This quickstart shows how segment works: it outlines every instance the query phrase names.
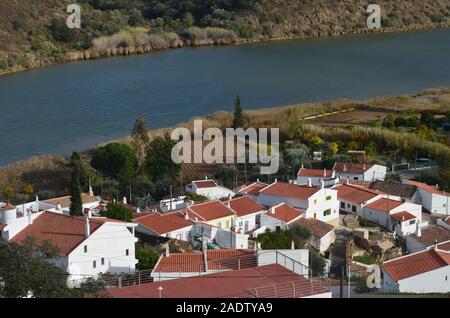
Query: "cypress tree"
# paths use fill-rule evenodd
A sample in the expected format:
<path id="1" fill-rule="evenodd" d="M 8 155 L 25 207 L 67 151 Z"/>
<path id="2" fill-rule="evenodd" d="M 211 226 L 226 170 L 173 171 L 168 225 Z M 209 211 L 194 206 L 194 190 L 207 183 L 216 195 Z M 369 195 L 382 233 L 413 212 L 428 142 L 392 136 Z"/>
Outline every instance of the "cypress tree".
<path id="1" fill-rule="evenodd" d="M 81 162 L 78 160 L 76 155 L 72 155 L 72 164 L 73 168 L 71 176 L 70 187 L 70 199 L 71 203 L 70 208 L 70 215 L 82 216 L 82 206 L 81 189 L 80 178 L 81 180 L 82 169 Z"/>
<path id="2" fill-rule="evenodd" d="M 237 95 L 235 99 L 234 106 L 234 113 L 233 111 L 234 116 L 233 120 L 233 124 L 232 124 L 234 129 L 238 128 L 242 128 L 244 125 L 244 119 L 243 112 L 239 95 Z"/>

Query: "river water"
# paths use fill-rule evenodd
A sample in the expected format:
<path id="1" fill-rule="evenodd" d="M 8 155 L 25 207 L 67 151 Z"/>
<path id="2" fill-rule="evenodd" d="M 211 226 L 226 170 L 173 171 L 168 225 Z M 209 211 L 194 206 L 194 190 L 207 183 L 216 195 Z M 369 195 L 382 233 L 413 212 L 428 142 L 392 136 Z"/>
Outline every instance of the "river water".
<path id="1" fill-rule="evenodd" d="M 232 110 L 234 96 L 239 93 L 245 109 L 345 98 L 363 99 L 387 95 L 405 94 L 433 87 L 450 86 L 450 29 L 390 34 L 362 35 L 315 39 L 282 41 L 221 47 L 186 48 L 148 54 L 65 64 L 0 77 L 0 166 L 35 155 L 47 154 L 66 155 L 75 150 L 83 150 L 106 141 L 122 137 L 129 133 L 135 119 L 143 114 L 151 129 L 170 126 L 195 116 L 207 114 L 220 110 Z"/>

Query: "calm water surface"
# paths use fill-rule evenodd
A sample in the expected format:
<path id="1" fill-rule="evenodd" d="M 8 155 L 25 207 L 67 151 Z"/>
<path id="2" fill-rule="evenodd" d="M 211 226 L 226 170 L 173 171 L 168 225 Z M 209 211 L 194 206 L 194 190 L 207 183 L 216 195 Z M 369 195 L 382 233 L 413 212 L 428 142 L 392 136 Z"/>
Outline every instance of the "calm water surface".
<path id="1" fill-rule="evenodd" d="M 248 109 L 342 98 L 362 99 L 386 95 L 405 94 L 432 87 L 450 86 L 450 29 L 405 33 L 272 42 L 238 46 L 187 48 L 136 56 L 123 57 L 51 66 L 43 69 L 0 77 L 0 166 L 35 155 L 48 154 L 66 155 L 75 150 L 83 150 L 103 142 L 127 135 L 137 117 L 144 114 L 151 128 L 166 127 L 193 117 L 221 110 L 231 110 L 235 94 L 240 93 L 244 108 Z"/>

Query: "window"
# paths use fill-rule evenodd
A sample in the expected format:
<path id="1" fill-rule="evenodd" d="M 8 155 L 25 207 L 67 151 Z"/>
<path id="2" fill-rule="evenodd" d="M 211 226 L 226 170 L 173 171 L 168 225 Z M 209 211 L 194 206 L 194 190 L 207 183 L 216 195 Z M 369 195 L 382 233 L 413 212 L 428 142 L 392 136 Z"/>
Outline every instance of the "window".
<path id="1" fill-rule="evenodd" d="M 351 205 L 348 203 L 347 202 L 347 206 L 349 209 Z"/>
<path id="2" fill-rule="evenodd" d="M 96 261 L 93 261 L 93 268 L 96 268 Z"/>
<path id="3" fill-rule="evenodd" d="M 241 220 L 239 223 L 239 227 L 242 227 L 243 226 L 243 222 Z"/>
<path id="4" fill-rule="evenodd" d="M 415 224 L 415 220 L 411 220 L 409 223 L 409 225 Z"/>
<path id="5" fill-rule="evenodd" d="M 326 196 L 326 201 L 330 201 L 332 198 L 332 196 L 330 195 L 328 196 Z"/>
<path id="6" fill-rule="evenodd" d="M 356 206 L 352 206 L 352 212 L 356 212 Z"/>
<path id="7" fill-rule="evenodd" d="M 323 210 L 323 215 L 324 217 L 332 214 L 332 213 L 331 209 L 329 209 L 324 211 Z"/>
<path id="8" fill-rule="evenodd" d="M 355 180 L 359 180 L 359 178 L 357 177 L 352 178 Z"/>
<path id="9" fill-rule="evenodd" d="M 345 203 L 343 202 L 341 202 L 340 205 L 342 209 L 345 209 Z"/>
<path id="10" fill-rule="evenodd" d="M 314 204 L 317 204 L 317 199 L 314 199 L 313 203 L 314 201 Z"/>
<path id="11" fill-rule="evenodd" d="M 222 223 L 220 222 L 218 222 L 217 225 L 218 228 L 222 228 Z"/>
<path id="12" fill-rule="evenodd" d="M 87 245 L 84 245 L 84 253 L 87 253 Z"/>
<path id="13" fill-rule="evenodd" d="M 129 256 L 129 249 L 126 249 L 126 256 Z"/>
<path id="14" fill-rule="evenodd" d="M 101 258 L 101 265 L 104 265 L 105 263 L 105 259 L 103 258 Z"/>

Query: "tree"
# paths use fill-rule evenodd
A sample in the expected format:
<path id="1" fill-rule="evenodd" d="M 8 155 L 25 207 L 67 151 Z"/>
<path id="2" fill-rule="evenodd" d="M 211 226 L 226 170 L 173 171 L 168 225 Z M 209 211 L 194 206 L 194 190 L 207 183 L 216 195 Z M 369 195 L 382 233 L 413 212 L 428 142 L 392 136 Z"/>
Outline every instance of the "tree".
<path id="1" fill-rule="evenodd" d="M 237 95 L 235 99 L 234 105 L 234 109 L 233 114 L 234 116 L 232 125 L 234 129 L 244 127 L 244 120 L 243 111 L 241 105 L 241 101 L 239 95 Z"/>
<path id="2" fill-rule="evenodd" d="M 222 164 L 224 165 L 219 166 L 215 174 L 215 178 L 221 181 L 225 186 L 233 188 L 234 186 L 235 180 L 238 175 L 238 171 L 235 166 L 228 165 Z"/>
<path id="3" fill-rule="evenodd" d="M 310 250 L 310 266 L 309 266 L 312 272 L 312 277 L 322 276 L 324 275 L 325 261 L 320 255 L 320 254 L 315 251 L 311 249 Z"/>
<path id="4" fill-rule="evenodd" d="M 106 209 L 106 211 L 101 211 L 101 216 L 113 219 L 129 222 L 131 222 L 131 221 L 133 217 L 131 210 L 128 209 L 122 205 L 117 203 L 108 203 Z"/>
<path id="5" fill-rule="evenodd" d="M 50 261 L 54 256 L 55 247 L 48 242 L 41 242 L 39 247 L 36 243 L 36 240 L 31 237 L 20 245 L 0 239 L 0 275 L 1 279 L 0 290 L 0 298 L 21 298 L 30 296 L 39 298 L 83 297 L 90 295 L 94 292 L 104 291 L 104 286 L 101 281 L 91 279 L 86 283 L 82 283 L 79 288 L 69 288 L 67 284 L 68 275 L 65 270 L 56 266 Z"/>
<path id="6" fill-rule="evenodd" d="M 64 42 L 72 42 L 75 38 L 75 32 L 67 27 L 65 22 L 61 19 L 57 18 L 53 18 L 51 22 L 50 29 L 52 33 L 53 38 L 57 41 Z"/>
<path id="7" fill-rule="evenodd" d="M 137 268 L 140 270 L 153 269 L 156 264 L 157 263 L 160 256 L 160 253 L 154 249 L 147 245 L 142 243 L 137 243 L 136 246 L 135 253 L 136 257 L 138 260 Z"/>
<path id="8" fill-rule="evenodd" d="M 435 124 L 434 113 L 429 110 L 425 110 L 421 112 L 420 120 L 421 124 L 426 126 L 429 128 L 433 128 Z"/>
<path id="9" fill-rule="evenodd" d="M 181 164 L 176 163 L 172 161 L 171 155 L 172 149 L 176 142 L 172 140 L 168 134 L 163 137 L 159 136 L 152 140 L 150 143 L 145 162 L 145 170 L 149 177 L 151 181 L 155 182 L 161 179 L 167 178 L 173 181 L 177 176 L 181 168 Z"/>
<path id="10" fill-rule="evenodd" d="M 316 151 L 320 148 L 319 147 L 323 142 L 323 140 L 318 136 L 313 136 L 309 141 L 309 143 L 308 144 L 311 149 L 311 150 Z"/>
<path id="11" fill-rule="evenodd" d="M 126 174 L 130 172 L 130 167 L 132 168 L 133 172 L 136 171 L 138 164 L 138 160 L 135 151 L 129 146 L 125 144 L 117 143 L 111 143 L 107 145 L 99 148 L 95 150 L 92 156 L 91 164 L 94 168 L 99 170 L 105 175 L 113 178 L 117 178 L 121 174 L 121 179 L 127 179 Z"/>
<path id="12" fill-rule="evenodd" d="M 70 214 L 73 215 L 79 216 L 83 215 L 82 210 L 81 186 L 80 184 L 81 174 L 81 168 L 80 164 L 77 159 L 75 152 L 72 156 L 72 161 L 71 163 L 72 167 L 72 171 L 70 183 L 70 202 L 71 200 L 70 209 Z"/>
<path id="13" fill-rule="evenodd" d="M 10 201 L 12 199 L 14 192 L 14 190 L 10 187 L 5 187 L 2 192 L 2 197 L 6 199 L 8 201 Z"/>
<path id="14" fill-rule="evenodd" d="M 149 141 L 148 130 L 149 130 L 144 117 L 140 116 L 142 117 L 137 118 L 133 128 L 131 132 L 131 143 L 136 152 L 139 162 L 139 167 L 143 163 L 148 147 Z"/>

